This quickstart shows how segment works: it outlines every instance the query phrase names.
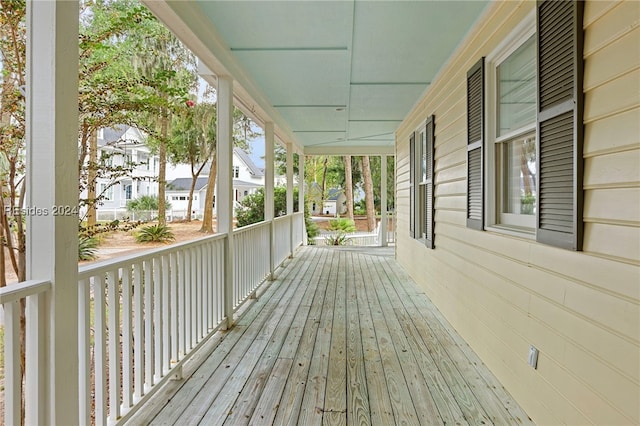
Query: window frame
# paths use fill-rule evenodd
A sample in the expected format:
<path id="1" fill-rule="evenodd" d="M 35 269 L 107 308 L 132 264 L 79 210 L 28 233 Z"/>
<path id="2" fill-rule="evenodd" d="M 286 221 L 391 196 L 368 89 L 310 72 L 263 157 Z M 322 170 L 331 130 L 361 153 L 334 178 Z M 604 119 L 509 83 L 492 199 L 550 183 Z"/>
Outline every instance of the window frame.
<path id="1" fill-rule="evenodd" d="M 410 223 L 410 236 L 414 239 L 419 241 L 429 248 L 434 248 L 435 211 L 434 207 L 435 199 L 433 195 L 435 189 L 434 180 L 434 167 L 435 137 L 434 133 L 435 117 L 431 115 L 417 127 L 411 135 L 409 144 L 410 154 L 410 213 L 409 217 Z M 430 212 L 427 211 L 427 205 L 425 197 L 431 193 Z M 431 144 L 429 144 L 429 130 L 431 134 Z M 425 189 L 430 186 L 430 192 Z M 427 220 L 431 222 L 427 227 Z M 430 154 L 426 151 L 431 150 Z"/>
<path id="2" fill-rule="evenodd" d="M 532 122 L 520 128 L 501 136 L 497 137 L 498 115 L 498 105 L 497 92 L 498 88 L 497 75 L 497 68 L 528 40 L 536 35 L 536 13 L 533 9 L 514 29 L 485 59 L 485 110 L 486 118 L 485 133 L 487 140 L 485 145 L 484 172 L 483 176 L 485 184 L 484 203 L 485 229 L 493 231 L 535 239 L 536 233 L 536 220 L 534 215 L 527 219 L 526 215 L 503 213 L 500 205 L 499 186 L 498 178 L 497 147 L 518 137 L 534 131 L 536 135 L 536 147 L 538 143 L 538 137 L 536 127 L 537 121 L 535 117 Z M 535 65 L 537 78 L 537 57 Z M 536 173 L 536 183 L 538 178 L 538 173 Z M 537 165 L 539 170 L 539 163 L 537 158 Z"/>

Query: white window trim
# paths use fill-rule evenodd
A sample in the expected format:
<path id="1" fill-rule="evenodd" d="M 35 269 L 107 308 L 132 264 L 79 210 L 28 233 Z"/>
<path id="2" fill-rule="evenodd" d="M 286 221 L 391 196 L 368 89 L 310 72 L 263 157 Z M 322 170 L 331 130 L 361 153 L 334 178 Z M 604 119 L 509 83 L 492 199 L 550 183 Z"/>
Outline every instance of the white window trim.
<path id="1" fill-rule="evenodd" d="M 535 123 L 516 130 L 497 138 L 496 133 L 497 114 L 496 91 L 496 70 L 498 65 L 506 59 L 536 32 L 536 13 L 534 9 L 515 28 L 485 59 L 485 109 L 486 113 L 485 120 L 485 136 L 487 141 L 485 145 L 485 166 L 484 171 L 485 193 L 485 229 L 516 236 L 535 239 L 535 228 L 507 225 L 499 223 L 500 213 L 497 208 L 496 189 L 496 152 L 495 145 L 506 140 L 535 128 Z"/>

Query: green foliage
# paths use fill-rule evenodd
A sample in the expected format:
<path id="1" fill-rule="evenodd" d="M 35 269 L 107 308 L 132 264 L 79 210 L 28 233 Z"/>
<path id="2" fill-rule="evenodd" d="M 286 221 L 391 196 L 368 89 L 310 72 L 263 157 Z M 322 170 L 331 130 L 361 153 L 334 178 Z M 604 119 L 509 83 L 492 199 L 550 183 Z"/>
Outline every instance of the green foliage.
<path id="1" fill-rule="evenodd" d="M 332 245 L 339 246 L 346 245 L 350 243 L 350 241 L 344 233 L 340 232 L 338 234 L 329 236 L 326 238 L 327 245 Z"/>
<path id="2" fill-rule="evenodd" d="M 309 241 L 313 240 L 312 239 L 320 234 L 320 230 L 317 224 L 310 217 L 308 209 L 305 209 L 305 224 L 307 236 Z"/>
<path id="3" fill-rule="evenodd" d="M 240 206 L 236 211 L 236 216 L 238 223 L 238 227 L 246 226 L 251 224 L 260 222 L 264 220 L 264 188 L 259 188 L 256 192 L 245 197 L 239 202 Z M 286 214 L 286 187 L 282 186 L 274 187 L 274 217 L 282 216 Z M 298 188 L 294 188 L 294 211 L 297 211 L 298 201 Z"/>
<path id="4" fill-rule="evenodd" d="M 168 226 L 156 224 L 143 227 L 135 234 L 135 238 L 137 242 L 168 242 L 174 240 L 175 236 Z"/>
<path id="5" fill-rule="evenodd" d="M 328 230 L 333 231 L 338 231 L 346 233 L 355 232 L 356 230 L 355 222 L 353 220 L 346 218 L 336 218 L 336 219 L 329 220 Z"/>
<path id="6" fill-rule="evenodd" d="M 152 211 L 158 210 L 158 197 L 154 195 L 145 195 L 138 198 L 128 201 L 126 207 L 129 212 Z M 170 208 L 170 203 L 166 203 L 167 208 Z"/>
<path id="7" fill-rule="evenodd" d="M 97 257 L 97 253 L 98 239 L 94 237 L 83 236 L 79 236 L 78 243 L 78 260 L 84 261 L 88 260 L 92 260 Z"/>

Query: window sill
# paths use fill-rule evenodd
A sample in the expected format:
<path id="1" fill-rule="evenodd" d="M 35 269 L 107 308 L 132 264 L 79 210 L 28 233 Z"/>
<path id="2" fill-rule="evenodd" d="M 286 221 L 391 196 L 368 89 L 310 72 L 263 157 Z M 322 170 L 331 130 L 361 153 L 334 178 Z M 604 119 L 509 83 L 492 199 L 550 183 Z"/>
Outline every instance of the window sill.
<path id="1" fill-rule="evenodd" d="M 485 231 L 488 231 L 498 233 L 530 240 L 536 240 L 536 234 L 535 229 L 512 226 L 502 225 L 493 225 L 485 227 Z"/>

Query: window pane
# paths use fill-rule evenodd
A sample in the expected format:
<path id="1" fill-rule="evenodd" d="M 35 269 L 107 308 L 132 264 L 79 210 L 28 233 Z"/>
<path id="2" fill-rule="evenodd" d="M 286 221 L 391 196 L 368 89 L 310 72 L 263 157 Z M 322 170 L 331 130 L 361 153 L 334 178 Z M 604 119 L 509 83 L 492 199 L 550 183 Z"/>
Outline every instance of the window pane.
<path id="1" fill-rule="evenodd" d="M 535 40 L 532 36 L 497 67 L 498 91 L 498 123 L 497 135 L 501 136 L 535 122 L 536 117 L 536 73 Z"/>
<path id="2" fill-rule="evenodd" d="M 534 215 L 536 207 L 536 185 L 535 187 L 537 165 L 535 132 L 519 137 L 507 142 L 503 143 L 503 182 L 504 186 L 503 199 L 503 213 L 530 215 Z"/>

